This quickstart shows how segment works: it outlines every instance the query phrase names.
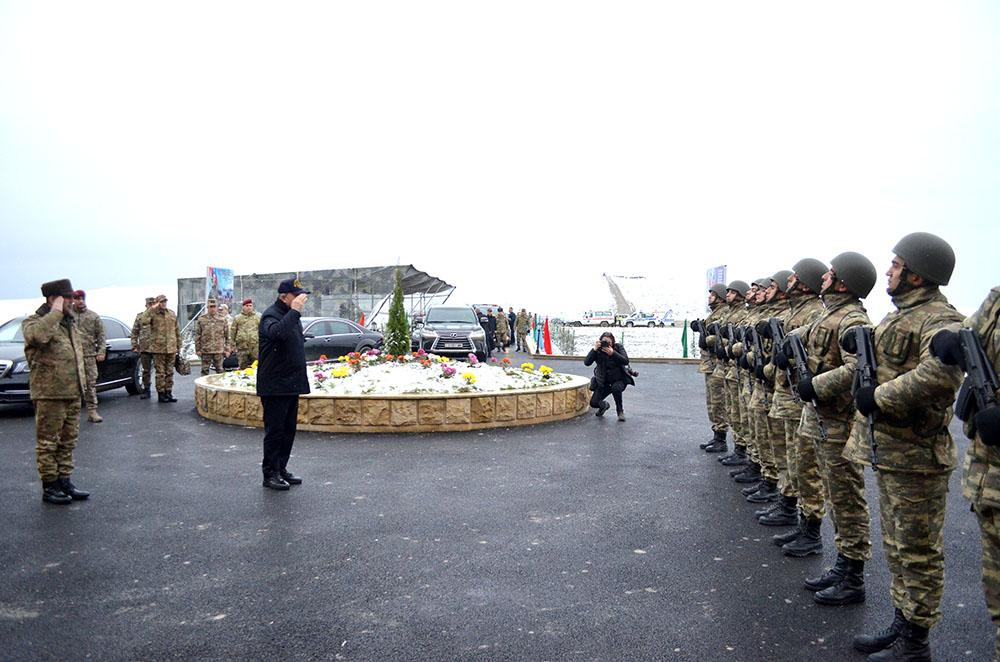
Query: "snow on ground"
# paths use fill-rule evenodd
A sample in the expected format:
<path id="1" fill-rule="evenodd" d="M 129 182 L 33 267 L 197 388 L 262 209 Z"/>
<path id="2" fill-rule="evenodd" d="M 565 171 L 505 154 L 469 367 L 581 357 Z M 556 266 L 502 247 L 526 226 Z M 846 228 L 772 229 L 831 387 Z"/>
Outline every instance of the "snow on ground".
<path id="1" fill-rule="evenodd" d="M 683 358 L 682 336 L 684 320 L 678 320 L 676 327 L 653 328 L 638 327 L 634 328 L 606 327 L 561 327 L 574 338 L 573 346 L 567 347 L 558 346 L 558 340 L 564 336 L 562 332 L 552 333 L 554 353 L 578 356 L 586 355 L 603 332 L 608 331 L 614 334 L 617 341 L 623 344 L 630 358 Z M 688 330 L 688 358 L 698 358 L 697 335 Z"/>

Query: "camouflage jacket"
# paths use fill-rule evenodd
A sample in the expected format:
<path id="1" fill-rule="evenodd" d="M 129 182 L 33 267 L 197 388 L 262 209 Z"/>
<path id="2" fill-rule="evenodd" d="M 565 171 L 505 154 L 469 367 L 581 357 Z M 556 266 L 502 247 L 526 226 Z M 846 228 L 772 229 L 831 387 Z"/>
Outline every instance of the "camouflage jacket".
<path id="1" fill-rule="evenodd" d="M 963 495 L 978 507 L 1000 508 L 1000 448 L 986 446 L 976 434 L 969 447 L 965 459 L 963 486 Z M 1000 287 L 995 287 L 990 293 L 977 312 L 963 322 L 963 326 L 973 329 L 977 334 L 988 358 L 996 371 L 1000 374 Z M 970 429 L 966 426 L 967 435 Z"/>
<path id="2" fill-rule="evenodd" d="M 740 345 L 737 349 L 740 354 L 745 354 L 750 368 L 744 373 L 756 385 L 762 386 L 762 390 L 768 393 L 773 392 L 773 382 L 757 379 L 753 372 L 753 367 L 756 360 L 756 348 L 752 343 L 746 346 Z M 745 319 L 744 325 L 754 327 L 759 321 L 765 321 L 781 312 L 774 302 L 765 302 L 754 307 L 751 314 Z M 761 337 L 761 345 L 764 349 L 769 341 Z M 765 348 L 764 361 L 770 360 Z"/>
<path id="3" fill-rule="evenodd" d="M 131 336 L 131 343 L 133 351 L 143 353 L 149 352 L 149 326 L 141 323 L 144 316 L 145 312 L 137 314 L 132 327 Z"/>
<path id="4" fill-rule="evenodd" d="M 197 354 L 220 354 L 225 352 L 229 336 L 229 322 L 226 315 L 207 313 L 197 317 L 195 333 L 195 350 Z"/>
<path id="5" fill-rule="evenodd" d="M 530 317 L 525 313 L 518 313 L 516 318 L 515 327 L 517 334 L 526 334 L 530 327 Z"/>
<path id="6" fill-rule="evenodd" d="M 710 324 L 718 324 L 720 329 L 730 323 L 734 323 L 744 315 L 746 308 L 742 301 L 738 301 L 732 304 L 727 303 L 720 306 L 718 317 L 712 320 Z M 726 379 L 729 369 L 730 360 L 714 358 L 713 376 Z M 728 347 L 727 341 L 722 337 L 709 333 L 705 341 L 714 357 L 717 344 L 721 344 L 722 347 Z"/>
<path id="7" fill-rule="evenodd" d="M 875 429 L 880 469 L 914 473 L 934 473 L 953 470 L 957 463 L 957 450 L 948 429 L 953 413 L 952 407 L 962 377 L 961 368 L 944 364 L 930 354 L 930 341 L 939 330 L 963 319 L 938 289 L 924 287 L 893 298 L 897 311 L 887 315 L 875 329 L 874 348 L 876 357 L 878 386 L 875 391 L 875 400 L 880 410 L 876 417 Z M 844 455 L 849 459 L 866 464 L 870 463 L 870 451 L 867 434 L 859 434 L 868 427 L 862 424 L 865 419 L 858 413 Z"/>
<path id="8" fill-rule="evenodd" d="M 230 345 L 235 347 L 239 350 L 245 351 L 258 348 L 258 333 L 261 317 L 260 313 L 254 311 L 249 314 L 242 312 L 237 315 L 230 326 Z"/>
<path id="9" fill-rule="evenodd" d="M 765 367 L 765 375 L 775 384 L 774 395 L 769 415 L 776 418 L 799 420 L 801 418 L 802 404 L 796 400 L 792 393 L 791 388 L 784 370 L 778 370 L 772 362 Z M 796 295 L 789 298 L 789 310 L 780 316 L 784 322 L 783 327 L 786 335 L 796 329 L 810 324 L 823 314 L 824 308 L 819 296 L 811 295 Z"/>
<path id="10" fill-rule="evenodd" d="M 147 327 L 146 332 L 149 339 L 149 346 L 147 351 L 151 353 L 170 354 L 177 354 L 181 346 L 180 331 L 176 315 L 171 310 L 161 310 L 155 306 L 141 315 L 141 325 Z M 140 331 L 140 335 L 144 332 Z"/>
<path id="11" fill-rule="evenodd" d="M 497 314 L 497 329 L 496 331 L 498 334 L 509 335 L 510 331 L 509 325 L 509 321 L 506 316 L 506 314 Z"/>
<path id="12" fill-rule="evenodd" d="M 813 385 L 817 395 L 819 412 L 824 418 L 835 418 L 846 421 L 852 418 L 854 409 L 852 390 L 857 361 L 856 354 L 841 352 L 840 342 L 850 328 L 857 326 L 870 326 L 871 322 L 860 300 L 850 294 L 843 293 L 824 296 L 825 314 L 804 329 L 803 334 L 809 369 L 814 376 Z"/>
<path id="13" fill-rule="evenodd" d="M 707 350 L 700 350 L 700 359 L 699 372 L 703 374 L 709 374 L 713 372 L 716 366 L 717 360 L 713 350 L 714 340 L 713 344 L 708 346 Z M 711 309 L 709 314 L 703 320 L 706 330 L 705 336 L 707 345 L 709 335 L 707 332 L 707 327 L 719 319 L 728 308 L 723 302 L 717 302 Z"/>
<path id="14" fill-rule="evenodd" d="M 84 357 L 104 357 L 106 353 L 106 336 L 103 322 L 99 315 L 88 308 L 82 313 L 78 314 L 76 319 L 77 327 L 82 343 Z"/>
<path id="15" fill-rule="evenodd" d="M 25 341 L 25 355 L 30 369 L 29 378 L 31 400 L 80 400 L 85 389 L 85 372 L 83 358 L 82 342 L 74 320 L 60 311 L 52 310 L 48 304 L 44 304 L 32 315 L 22 322 L 22 331 Z"/>

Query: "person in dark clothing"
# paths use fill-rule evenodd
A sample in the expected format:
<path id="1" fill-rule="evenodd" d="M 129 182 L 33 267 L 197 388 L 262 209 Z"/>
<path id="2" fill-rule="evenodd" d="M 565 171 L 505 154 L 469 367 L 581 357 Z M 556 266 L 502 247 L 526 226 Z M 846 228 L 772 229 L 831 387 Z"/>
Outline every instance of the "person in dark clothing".
<path id="1" fill-rule="evenodd" d="M 514 342 L 515 338 L 515 328 L 517 315 L 514 311 L 512 306 L 508 308 L 508 314 L 507 314 L 509 326 L 509 334 L 510 336 L 506 345 L 508 347 Z"/>
<path id="2" fill-rule="evenodd" d="M 256 389 L 262 404 L 265 433 L 263 443 L 263 486 L 275 490 L 288 490 L 290 485 L 302 484 L 302 479 L 287 471 L 287 464 L 295 438 L 299 395 L 309 393 L 310 389 L 306 369 L 303 331 L 300 319 L 309 291 L 303 289 L 297 278 L 283 281 L 278 286 L 278 299 L 262 314 L 258 330 L 259 352 Z"/>
<path id="3" fill-rule="evenodd" d="M 604 332 L 585 358 L 584 362 L 586 366 L 595 365 L 590 388 L 594 392 L 589 405 L 597 410 L 596 415 L 601 418 L 611 406 L 605 401 L 609 394 L 613 396 L 619 421 L 625 422 L 622 395 L 626 387 L 635 383 L 628 367 L 629 359 L 624 347 L 616 341 L 612 332 Z"/>
<path id="4" fill-rule="evenodd" d="M 494 349 L 494 332 L 492 329 L 491 321 L 492 315 L 484 314 L 477 308 L 476 313 L 478 317 L 480 325 L 483 329 L 486 337 L 486 341 L 487 355 L 490 355 Z M 495 319 L 493 321 L 495 324 Z"/>

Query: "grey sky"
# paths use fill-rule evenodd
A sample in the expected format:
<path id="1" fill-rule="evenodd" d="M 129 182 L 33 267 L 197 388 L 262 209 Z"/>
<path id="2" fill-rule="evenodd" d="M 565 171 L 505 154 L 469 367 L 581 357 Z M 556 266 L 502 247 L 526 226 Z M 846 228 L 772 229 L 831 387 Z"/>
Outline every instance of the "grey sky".
<path id="1" fill-rule="evenodd" d="M 675 276 L 727 262 L 731 276 L 752 280 L 812 255 L 825 261 L 843 249 L 864 252 L 884 271 L 896 240 L 913 229 L 938 233 L 954 245 L 959 262 L 948 296 L 967 313 L 1000 281 L 996 257 L 1000 209 L 1000 54 L 1000 2 L 950 3 L 606 3 L 586 2 L 294 3 L 0 2 L 0 211 L 6 252 L 0 267 L 0 298 L 34 297 L 41 281 L 68 275 L 82 287 L 144 285 L 202 274 L 208 263 L 246 273 L 408 262 L 458 285 L 461 299 L 556 310 L 594 305 L 590 289 L 601 272 Z M 880 283 L 868 308 L 883 312 L 889 305 Z"/>

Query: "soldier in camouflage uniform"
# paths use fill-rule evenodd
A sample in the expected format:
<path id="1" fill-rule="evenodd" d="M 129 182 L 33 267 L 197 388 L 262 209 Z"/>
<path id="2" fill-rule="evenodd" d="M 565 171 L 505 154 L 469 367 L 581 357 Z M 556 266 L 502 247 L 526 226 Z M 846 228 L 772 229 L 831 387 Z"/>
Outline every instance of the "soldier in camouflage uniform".
<path id="1" fill-rule="evenodd" d="M 201 376 L 209 375 L 210 367 L 214 367 L 217 374 L 223 372 L 223 361 L 228 352 L 229 325 L 228 318 L 218 312 L 216 299 L 207 299 L 207 311 L 197 319 L 195 334 L 195 350 L 201 360 Z"/>
<path id="2" fill-rule="evenodd" d="M 739 324 L 734 324 L 733 329 L 734 338 L 730 340 L 730 353 L 732 357 L 738 390 L 741 423 L 744 433 L 744 445 L 735 447 L 733 453 L 718 459 L 725 466 L 741 466 L 750 465 L 758 470 L 751 472 L 753 483 L 754 492 L 761 478 L 759 452 L 756 441 L 756 433 L 749 406 L 752 395 L 752 383 L 742 366 L 745 362 L 744 347 L 739 335 L 749 320 L 757 318 L 756 301 L 759 286 L 756 280 L 743 295 L 745 315 Z M 734 474 L 744 473 L 745 469 L 741 469 Z"/>
<path id="3" fill-rule="evenodd" d="M 103 362 L 106 357 L 106 336 L 103 322 L 99 315 L 87 308 L 84 290 L 75 290 L 73 297 L 73 303 L 76 314 L 77 328 L 82 340 L 86 382 L 84 401 L 87 407 L 89 422 L 98 423 L 103 422 L 103 417 L 97 411 L 98 404 L 96 387 L 98 375 L 98 362 Z"/>
<path id="4" fill-rule="evenodd" d="M 503 353 L 508 353 L 506 348 L 509 343 L 510 330 L 509 321 L 501 306 L 499 307 L 496 317 L 497 330 L 496 332 L 498 347 Z"/>
<path id="5" fill-rule="evenodd" d="M 149 351 L 152 355 L 156 373 L 156 387 L 159 402 L 177 402 L 172 394 L 173 378 L 176 357 L 181 348 L 180 330 L 175 313 L 166 307 L 167 297 L 161 294 L 156 299 L 156 304 L 141 317 L 141 325 L 147 328 L 139 332 L 147 334 L 149 341 Z"/>
<path id="6" fill-rule="evenodd" d="M 261 315 L 254 310 L 252 299 L 244 299 L 242 306 L 242 311 L 233 321 L 230 327 L 230 346 L 236 348 L 240 370 L 251 366 L 253 362 L 258 360 L 258 332 Z"/>
<path id="7" fill-rule="evenodd" d="M 868 660 L 930 660 L 928 630 L 938 622 L 944 575 L 943 530 L 948 479 L 957 462 L 957 449 L 948 429 L 955 397 L 962 376 L 960 368 L 946 365 L 930 353 L 931 340 L 938 331 L 963 319 L 938 289 L 949 282 L 955 263 L 954 251 L 942 238 L 926 233 L 913 233 L 901 239 L 893 249 L 895 256 L 887 273 L 890 294 L 897 311 L 887 315 L 874 331 L 874 344 L 878 386 L 855 389 L 856 419 L 844 454 L 855 462 L 870 463 L 870 449 L 865 416 L 874 415 L 878 453 L 877 477 L 884 550 L 892 579 L 891 594 L 896 611 L 893 623 L 876 635 L 862 635 L 854 638 L 855 649 L 874 653 Z"/>
<path id="8" fill-rule="evenodd" d="M 720 444 L 725 450 L 728 427 L 724 410 L 724 380 L 714 375 L 718 360 L 714 351 L 714 339 L 711 346 L 708 342 L 709 336 L 708 327 L 719 320 L 728 309 L 725 303 L 726 287 L 720 283 L 710 286 L 708 297 L 709 315 L 702 321 L 704 332 L 699 335 L 700 359 L 699 372 L 705 375 L 706 391 L 706 406 L 713 435 L 712 439 L 699 445 L 702 450 L 713 444 Z"/>
<path id="9" fill-rule="evenodd" d="M 982 574 L 987 606 L 996 629 L 995 648 L 995 659 L 1000 661 L 1000 451 L 1000 407 L 994 405 L 966 417 L 965 432 L 972 442 L 966 452 L 963 482 L 963 494 L 971 503 L 980 525 L 983 560 Z M 973 330 L 995 372 L 1000 373 L 1000 288 L 995 286 L 977 311 L 963 322 L 962 326 Z M 946 330 L 938 333 L 932 341 L 932 352 L 948 365 L 958 365 L 966 369 L 956 330 Z M 994 395 L 1000 398 L 1000 391 Z"/>
<path id="10" fill-rule="evenodd" d="M 776 386 L 770 416 L 781 419 L 785 434 L 785 445 L 789 479 L 799 513 L 798 528 L 794 531 L 773 538 L 774 544 L 781 544 L 784 555 L 798 558 L 822 553 L 821 525 L 825 510 L 825 496 L 814 445 L 811 439 L 798 433 L 802 412 L 802 402 L 794 395 L 787 377 L 788 359 L 781 347 L 773 347 L 771 368 Z M 822 314 L 823 305 L 818 295 L 822 287 L 823 275 L 829 268 L 817 259 L 805 258 L 794 264 L 786 290 L 789 300 L 789 309 L 783 321 L 785 334 L 811 323 Z M 774 525 L 791 524 L 793 517 L 789 511 L 792 506 L 791 500 L 785 498 L 779 502 L 780 510 L 759 520 L 761 524 Z"/>
<path id="11" fill-rule="evenodd" d="M 136 315 L 131 332 L 131 347 L 133 352 L 139 354 L 142 376 L 142 390 L 140 394 L 140 399 L 148 399 L 150 394 L 152 363 L 152 355 L 149 351 L 148 325 L 142 325 L 143 315 L 156 304 L 156 297 L 146 297 L 145 302 L 145 311 Z"/>
<path id="12" fill-rule="evenodd" d="M 725 338 L 730 323 L 738 324 L 746 313 L 744 297 L 749 287 L 744 281 L 736 280 L 726 286 L 725 307 L 717 320 L 722 336 L 708 335 L 707 342 L 715 351 L 717 360 L 712 375 L 723 382 L 724 412 L 728 426 L 733 432 L 735 445 L 744 446 L 744 432 L 740 419 L 739 398 L 735 372 L 731 372 L 735 365 L 729 355 L 731 342 Z M 710 453 L 721 453 L 728 449 L 724 438 L 706 446 L 704 450 Z"/>
<path id="13" fill-rule="evenodd" d="M 876 268 L 868 259 L 857 253 L 849 252 L 833 257 L 830 270 L 824 274 L 822 295 L 826 310 L 820 318 L 801 330 L 811 376 L 798 381 L 798 393 L 804 405 L 798 434 L 813 441 L 835 531 L 835 543 L 838 553 L 835 565 L 819 577 L 805 580 L 805 588 L 815 592 L 814 599 L 819 604 L 838 606 L 865 601 L 864 564 L 870 557 L 870 515 L 866 501 L 863 467 L 843 456 L 854 414 L 852 388 L 857 360 L 854 354 L 842 352 L 840 342 L 852 327 L 872 325 L 860 300 L 867 297 L 877 280 Z M 827 435 L 825 440 L 821 435 L 817 414 L 822 418 Z"/>
<path id="14" fill-rule="evenodd" d="M 36 418 L 36 461 L 43 488 L 42 500 L 55 505 L 88 498 L 90 494 L 75 487 L 70 478 L 74 468 L 73 453 L 78 438 L 81 401 L 86 385 L 82 342 L 71 311 L 73 288 L 68 278 L 42 284 L 41 291 L 47 301 L 22 323 L 26 357 L 29 367 L 29 385 Z"/>
<path id="15" fill-rule="evenodd" d="M 523 307 L 517 315 L 515 325 L 517 350 L 527 352 L 528 350 L 526 338 L 530 327 L 530 317 Z"/>

